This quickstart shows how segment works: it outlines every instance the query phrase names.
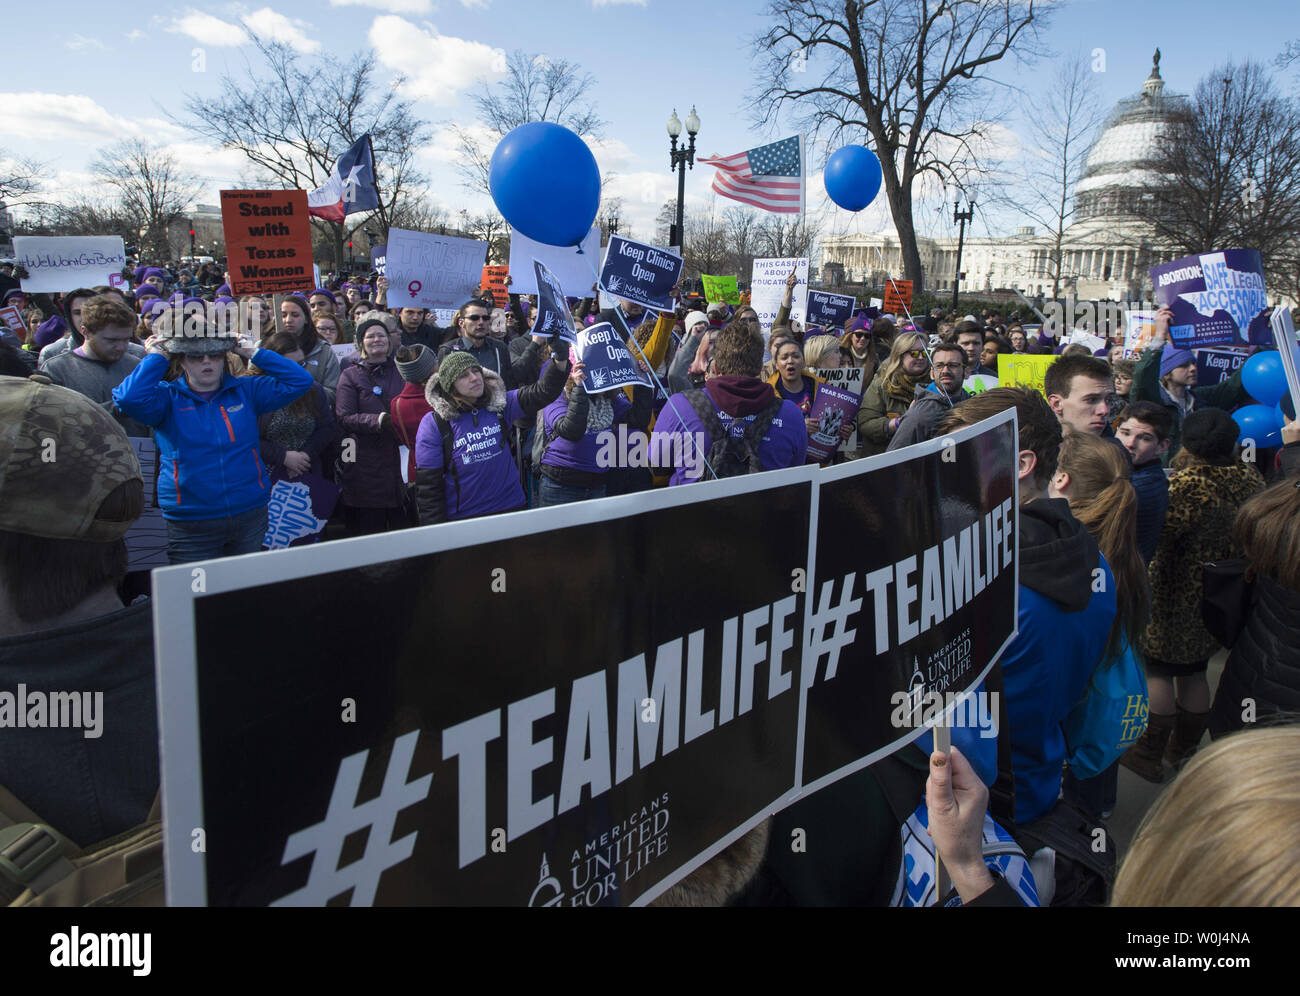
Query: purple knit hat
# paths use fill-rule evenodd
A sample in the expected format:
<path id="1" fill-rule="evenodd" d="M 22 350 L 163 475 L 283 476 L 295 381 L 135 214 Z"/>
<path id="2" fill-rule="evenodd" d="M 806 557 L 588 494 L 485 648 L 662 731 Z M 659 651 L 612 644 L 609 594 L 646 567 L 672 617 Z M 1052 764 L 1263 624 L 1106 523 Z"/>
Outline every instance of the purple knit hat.
<path id="1" fill-rule="evenodd" d="M 1177 347 L 1172 343 L 1166 343 L 1161 353 L 1160 366 L 1160 376 L 1165 378 L 1172 370 L 1191 362 L 1195 362 L 1195 356 L 1191 351 Z"/>
<path id="2" fill-rule="evenodd" d="M 152 277 L 156 276 L 166 282 L 167 276 L 166 272 L 163 269 L 155 267 L 151 267 L 146 269 L 142 280 L 146 280 Z"/>
<path id="3" fill-rule="evenodd" d="M 169 309 L 169 304 L 161 299 L 156 298 L 145 303 L 141 310 L 141 317 L 151 319 L 158 314 Z"/>
<path id="4" fill-rule="evenodd" d="M 222 284 L 217 288 L 216 293 L 217 296 L 233 296 L 233 292 L 229 284 Z"/>
<path id="5" fill-rule="evenodd" d="M 133 281 L 137 284 L 142 283 L 146 274 L 147 267 L 143 265 L 139 265 L 133 271 Z"/>
<path id="6" fill-rule="evenodd" d="M 160 297 L 158 289 L 150 284 L 141 284 L 133 292 L 136 301 L 140 302 L 151 298 L 156 299 Z"/>
<path id="7" fill-rule="evenodd" d="M 330 290 L 322 287 L 318 287 L 310 292 L 309 296 L 324 295 L 331 301 L 331 304 L 337 304 L 336 298 Z"/>
<path id="8" fill-rule="evenodd" d="M 849 324 L 848 329 L 850 333 L 857 330 L 870 330 L 871 326 L 871 321 L 860 315 Z"/>
<path id="9" fill-rule="evenodd" d="M 67 330 L 67 326 L 61 316 L 54 315 L 39 326 L 33 336 L 32 341 L 35 347 L 39 350 L 61 338 Z"/>

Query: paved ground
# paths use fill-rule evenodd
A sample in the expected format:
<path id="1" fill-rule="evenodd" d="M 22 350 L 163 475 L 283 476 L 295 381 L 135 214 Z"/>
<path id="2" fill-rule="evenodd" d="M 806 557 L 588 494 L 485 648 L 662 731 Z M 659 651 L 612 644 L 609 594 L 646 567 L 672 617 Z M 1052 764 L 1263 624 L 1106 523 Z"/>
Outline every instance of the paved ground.
<path id="1" fill-rule="evenodd" d="M 1116 808 L 1107 822 L 1118 850 L 1118 855 L 1121 861 L 1130 842 L 1135 835 L 1143 817 L 1159 794 L 1172 780 L 1172 770 L 1166 765 L 1166 772 L 1170 775 L 1164 784 L 1159 785 L 1148 782 L 1121 765 L 1119 776 Z M 1207 674 L 1212 696 L 1223 670 L 1228 654 L 1226 649 L 1211 659 Z M 1202 747 L 1209 742 L 1208 732 L 1202 740 Z"/>

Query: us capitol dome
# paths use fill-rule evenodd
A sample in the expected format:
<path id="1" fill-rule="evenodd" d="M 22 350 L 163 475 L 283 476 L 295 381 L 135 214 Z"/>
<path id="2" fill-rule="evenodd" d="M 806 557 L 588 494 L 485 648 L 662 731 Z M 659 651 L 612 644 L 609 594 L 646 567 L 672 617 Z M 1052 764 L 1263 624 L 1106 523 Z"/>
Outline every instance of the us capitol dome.
<path id="1" fill-rule="evenodd" d="M 1148 267 L 1178 257 L 1151 244 L 1149 226 L 1137 214 L 1157 175 L 1147 167 L 1175 117 L 1189 107 L 1186 95 L 1166 92 L 1159 66 L 1161 53 L 1156 49 L 1149 75 L 1136 93 L 1117 102 L 1087 154 L 1083 175 L 1074 190 L 1074 211 L 1064 232 L 1059 297 L 1071 294 L 1081 299 L 1137 300 L 1149 295 Z M 1023 225 L 1014 236 L 988 238 L 967 236 L 963 243 L 960 292 L 975 294 L 1015 288 L 1030 298 L 1052 295 L 1051 234 Z M 886 275 L 903 276 L 902 258 L 896 235 L 891 231 L 872 235 L 829 236 L 822 239 L 822 273 L 826 285 L 838 282 L 883 284 Z M 928 292 L 951 293 L 956 276 L 957 237 L 917 238 Z"/>

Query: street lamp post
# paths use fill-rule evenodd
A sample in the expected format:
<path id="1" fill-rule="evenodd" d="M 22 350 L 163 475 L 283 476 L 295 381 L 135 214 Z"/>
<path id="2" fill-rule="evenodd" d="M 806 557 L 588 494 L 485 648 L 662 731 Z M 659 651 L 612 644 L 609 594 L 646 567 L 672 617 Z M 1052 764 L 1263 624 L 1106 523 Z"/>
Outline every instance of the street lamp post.
<path id="1" fill-rule="evenodd" d="M 691 111 L 686 120 L 685 125 L 689 138 L 689 146 L 678 147 L 678 139 L 681 134 L 683 124 L 678 118 L 674 109 L 667 125 L 667 130 L 670 137 L 670 171 L 674 170 L 678 171 L 678 192 L 676 208 L 676 223 L 672 227 L 669 239 L 670 245 L 678 247 L 678 251 L 682 252 L 684 248 L 684 227 L 683 223 L 685 170 L 693 167 L 695 148 L 695 137 L 700 128 L 700 120 L 693 105 Z"/>
<path id="2" fill-rule="evenodd" d="M 958 310 L 958 291 L 961 278 L 961 264 L 964 242 L 964 232 L 965 224 L 972 220 L 975 203 L 972 199 L 965 211 L 960 211 L 960 196 L 954 202 L 954 223 L 959 223 L 959 241 L 956 259 L 952 298 L 952 309 L 954 313 Z"/>

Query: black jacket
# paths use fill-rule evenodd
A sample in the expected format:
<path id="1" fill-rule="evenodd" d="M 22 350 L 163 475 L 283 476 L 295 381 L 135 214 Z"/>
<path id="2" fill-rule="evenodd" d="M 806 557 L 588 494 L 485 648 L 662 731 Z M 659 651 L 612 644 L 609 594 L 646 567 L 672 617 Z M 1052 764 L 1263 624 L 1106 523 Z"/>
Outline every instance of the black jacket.
<path id="1" fill-rule="evenodd" d="M 510 348 L 504 341 L 489 336 L 484 339 L 482 346 L 476 347 L 466 337 L 460 337 L 445 344 L 438 351 L 436 359 L 438 367 L 450 353 L 458 351 L 469 352 L 484 370 L 491 370 L 501 375 L 508 390 L 537 382 L 540 371 L 540 362 L 538 352 L 538 344 L 531 341 L 519 356 L 514 356 Z"/>
<path id="2" fill-rule="evenodd" d="M 1227 662 L 1213 703 L 1209 726 L 1215 738 L 1247 726 L 1242 717 L 1247 698 L 1253 700 L 1256 722 L 1277 714 L 1300 712 L 1300 593 L 1285 587 L 1268 577 L 1258 577 L 1255 584 L 1250 612 Z"/>

